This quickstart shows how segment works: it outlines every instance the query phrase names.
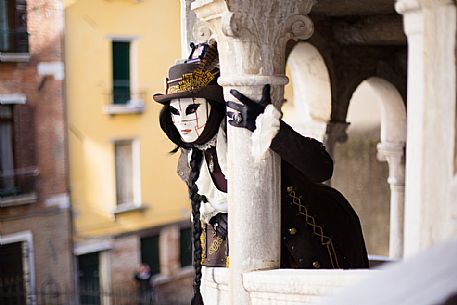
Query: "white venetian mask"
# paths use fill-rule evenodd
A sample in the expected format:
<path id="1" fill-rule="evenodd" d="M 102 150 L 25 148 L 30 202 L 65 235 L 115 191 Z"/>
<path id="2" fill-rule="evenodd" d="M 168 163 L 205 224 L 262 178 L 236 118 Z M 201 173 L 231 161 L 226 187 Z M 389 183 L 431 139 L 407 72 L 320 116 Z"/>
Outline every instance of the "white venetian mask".
<path id="1" fill-rule="evenodd" d="M 206 125 L 211 107 L 209 103 L 203 98 L 180 98 L 178 99 L 174 99 L 170 101 L 170 106 L 171 118 L 179 133 L 184 143 L 191 143 L 197 140 L 202 133 Z"/>

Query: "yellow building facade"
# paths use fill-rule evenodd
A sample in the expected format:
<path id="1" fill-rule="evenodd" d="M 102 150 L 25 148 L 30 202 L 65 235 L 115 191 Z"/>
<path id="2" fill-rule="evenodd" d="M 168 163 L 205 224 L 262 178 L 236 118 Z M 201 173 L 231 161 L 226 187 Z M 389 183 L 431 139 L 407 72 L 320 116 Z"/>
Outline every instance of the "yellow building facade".
<path id="1" fill-rule="evenodd" d="M 180 0 L 69 0 L 65 2 L 65 62 L 71 196 L 74 217 L 74 228 L 80 278 L 80 285 L 94 280 L 102 289 L 115 290 L 117 283 L 127 283 L 133 287 L 132 274 L 141 262 L 149 262 L 155 274 L 163 275 L 171 279 L 190 262 L 190 249 L 179 249 L 190 241 L 190 206 L 185 185 L 176 174 L 177 156 L 167 153 L 175 147 L 160 129 L 159 122 L 160 105 L 153 102 L 152 94 L 164 91 L 164 80 L 169 68 L 180 56 Z M 83 276 L 95 271 L 99 275 L 95 279 Z"/>

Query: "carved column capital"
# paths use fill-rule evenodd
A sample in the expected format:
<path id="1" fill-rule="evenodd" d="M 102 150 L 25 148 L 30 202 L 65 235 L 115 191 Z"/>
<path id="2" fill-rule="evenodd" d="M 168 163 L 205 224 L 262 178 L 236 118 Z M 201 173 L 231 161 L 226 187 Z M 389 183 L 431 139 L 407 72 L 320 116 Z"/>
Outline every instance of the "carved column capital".
<path id="1" fill-rule="evenodd" d="M 405 162 L 404 153 L 405 143 L 396 143 L 382 142 L 377 145 L 377 149 L 378 151 L 377 156 L 378 160 L 383 161 L 387 161 L 389 168 L 389 173 L 388 182 L 391 187 L 399 186 L 404 187 L 405 183 Z"/>
<path id="2" fill-rule="evenodd" d="M 417 11 L 421 10 L 424 8 L 435 6 L 442 6 L 451 5 L 455 6 L 456 4 L 455 0 L 397 0 L 395 4 L 395 10 L 400 14 L 404 15 L 409 13 L 413 13 Z"/>
<path id="3" fill-rule="evenodd" d="M 396 259 L 403 257 L 404 229 L 404 203 L 405 199 L 404 195 L 405 187 L 405 157 L 404 153 L 405 143 L 380 142 L 377 146 L 378 153 L 377 156 L 378 160 L 388 162 L 389 172 L 388 182 L 390 186 L 391 197 L 390 202 L 390 219 L 389 256 Z"/>
<path id="4" fill-rule="evenodd" d="M 395 4 L 395 9 L 398 13 L 403 15 L 404 14 L 416 11 L 421 9 L 421 5 L 419 0 L 397 0 L 397 2 Z"/>
<path id="5" fill-rule="evenodd" d="M 253 13 L 227 12 L 222 15 L 222 31 L 226 36 L 240 39 L 254 41 L 266 44 L 269 44 L 279 39 L 299 39 L 304 40 L 309 38 L 312 34 L 314 29 L 313 24 L 309 17 L 303 14 L 292 14 L 288 16 L 278 15 L 280 16 L 266 16 L 262 18 L 257 18 Z M 270 27 L 268 27 L 268 23 L 276 25 L 276 31 L 271 31 Z"/>
<path id="6" fill-rule="evenodd" d="M 266 2 L 259 0 L 225 0 L 215 0 L 209 1 L 198 0 L 192 3 L 192 9 L 201 21 L 208 24 L 209 31 L 199 23 L 196 36 L 207 38 L 209 32 L 211 37 L 217 40 L 221 57 L 221 75 L 225 77 L 231 74 L 241 75 L 245 74 L 252 75 L 275 75 L 284 73 L 285 57 L 285 47 L 288 40 L 293 39 L 308 39 L 314 31 L 313 24 L 308 15 L 315 0 L 301 1 L 293 1 L 279 0 Z M 238 64 L 233 65 L 233 61 L 223 56 L 241 56 L 240 60 L 236 61 Z"/>

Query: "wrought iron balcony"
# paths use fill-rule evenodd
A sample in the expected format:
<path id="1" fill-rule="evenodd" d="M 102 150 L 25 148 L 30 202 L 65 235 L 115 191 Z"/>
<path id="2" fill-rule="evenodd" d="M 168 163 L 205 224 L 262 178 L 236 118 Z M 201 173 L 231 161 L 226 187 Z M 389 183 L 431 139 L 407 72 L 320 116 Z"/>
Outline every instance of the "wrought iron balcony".
<path id="1" fill-rule="evenodd" d="M 0 172 L 0 207 L 4 207 L 31 203 L 36 201 L 36 185 L 37 177 L 39 173 L 37 169 L 34 167 L 32 168 L 25 168 Z"/>
<path id="2" fill-rule="evenodd" d="M 0 29 L 0 52 L 5 53 L 29 53 L 28 41 L 29 32 L 22 30 L 4 29 Z"/>

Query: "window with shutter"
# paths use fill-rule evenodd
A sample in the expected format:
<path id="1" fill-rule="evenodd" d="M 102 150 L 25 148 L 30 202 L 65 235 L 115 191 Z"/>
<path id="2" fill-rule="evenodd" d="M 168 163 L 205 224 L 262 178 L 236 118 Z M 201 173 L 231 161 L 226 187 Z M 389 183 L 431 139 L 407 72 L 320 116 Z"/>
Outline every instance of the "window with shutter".
<path id="1" fill-rule="evenodd" d="M 112 45 L 113 55 L 113 104 L 127 104 L 130 99 L 130 41 L 113 41 Z"/>
<path id="2" fill-rule="evenodd" d="M 128 204 L 134 204 L 133 175 L 133 162 L 132 145 L 132 141 L 128 140 L 123 141 L 115 141 L 115 164 L 116 186 L 116 191 L 117 205 Z"/>
<path id="3" fill-rule="evenodd" d="M 181 267 L 189 266 L 192 265 L 192 235 L 191 228 L 184 228 L 180 229 L 180 263 Z"/>

